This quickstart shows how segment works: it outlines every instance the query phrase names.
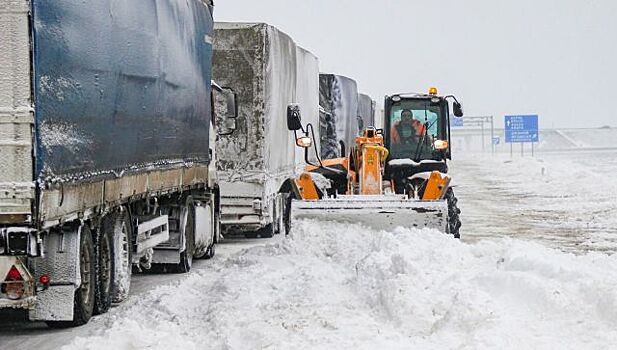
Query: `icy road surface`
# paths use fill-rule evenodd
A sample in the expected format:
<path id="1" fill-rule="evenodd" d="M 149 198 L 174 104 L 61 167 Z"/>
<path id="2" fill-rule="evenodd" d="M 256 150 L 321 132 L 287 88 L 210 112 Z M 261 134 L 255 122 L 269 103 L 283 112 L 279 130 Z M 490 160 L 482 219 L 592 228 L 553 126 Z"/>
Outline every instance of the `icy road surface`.
<path id="1" fill-rule="evenodd" d="M 609 348 L 617 344 L 617 260 L 615 238 L 616 182 L 610 176 L 617 168 L 616 153 L 585 155 L 546 155 L 537 159 L 463 158 L 453 164 L 463 215 L 465 240 L 460 241 L 436 232 L 398 229 L 393 232 L 380 232 L 353 225 L 304 221 L 294 228 L 293 236 L 265 240 L 235 241 L 220 245 L 215 260 L 199 262 L 190 275 L 137 275 L 133 296 L 125 303 L 81 328 L 64 331 L 51 331 L 35 325 L 23 330 L 24 324 L 0 324 L 0 348 L 79 349 L 309 349 L 510 348 Z"/>

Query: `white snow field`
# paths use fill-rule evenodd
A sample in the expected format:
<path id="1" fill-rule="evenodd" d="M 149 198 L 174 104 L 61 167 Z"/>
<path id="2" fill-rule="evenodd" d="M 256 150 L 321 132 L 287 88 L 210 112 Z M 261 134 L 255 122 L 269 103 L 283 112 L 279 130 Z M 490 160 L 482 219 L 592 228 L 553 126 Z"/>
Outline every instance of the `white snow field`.
<path id="1" fill-rule="evenodd" d="M 613 268 L 617 263 L 617 257 L 593 252 L 580 257 L 545 248 L 538 244 L 509 239 L 486 240 L 473 244 L 467 244 L 434 231 L 397 229 L 393 232 L 380 232 L 353 225 L 304 221 L 297 226 L 292 237 L 261 247 L 249 248 L 217 262 L 209 269 L 199 271 L 178 284 L 157 288 L 143 300 L 107 315 L 106 329 L 97 335 L 77 339 L 64 349 L 134 349 L 138 348 L 227 349 L 373 349 L 445 348 L 602 348 L 617 342 L 617 271 Z"/>
<path id="2" fill-rule="evenodd" d="M 485 155 L 461 154 L 451 165 L 453 177 L 458 185 L 455 192 L 459 198 L 463 221 L 462 234 L 466 241 L 504 236 L 536 241 L 558 249 L 580 253 L 588 250 L 612 252 L 617 251 L 617 157 L 617 150 L 607 151 L 572 151 L 561 153 L 543 153 L 534 158 L 528 157 L 522 158 L 517 154 L 511 159 L 509 154 Z"/>
<path id="3" fill-rule="evenodd" d="M 460 155 L 451 167 L 462 212 L 462 241 L 435 231 L 399 229 L 389 232 L 372 230 L 360 226 L 331 222 L 301 221 L 294 228 L 293 235 L 265 240 L 232 240 L 220 245 L 213 261 L 199 261 L 188 275 L 135 275 L 135 287 L 129 300 L 80 328 L 56 332 L 39 326 L 25 329 L 23 323 L 4 328 L 0 319 L 0 349 L 29 348 L 62 349 L 345 349 L 607 349 L 617 345 L 617 246 L 617 181 L 612 176 L 617 170 L 617 151 L 539 155 L 536 159 L 501 156 Z"/>

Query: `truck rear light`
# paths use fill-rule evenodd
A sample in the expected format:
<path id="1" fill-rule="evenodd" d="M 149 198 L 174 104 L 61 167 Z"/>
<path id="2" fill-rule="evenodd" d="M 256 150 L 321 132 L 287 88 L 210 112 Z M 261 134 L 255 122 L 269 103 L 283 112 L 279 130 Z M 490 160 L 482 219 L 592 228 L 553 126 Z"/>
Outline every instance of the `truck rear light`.
<path id="1" fill-rule="evenodd" d="M 50 280 L 50 277 L 48 275 L 44 274 L 39 277 L 39 282 L 44 285 L 45 285 L 49 284 Z"/>
<path id="2" fill-rule="evenodd" d="M 1 288 L 1 292 L 5 294 L 7 298 L 13 300 L 17 300 L 22 298 L 25 290 L 22 276 L 18 269 L 13 265 L 9 271 Z"/>
<path id="3" fill-rule="evenodd" d="M 23 281 L 23 278 L 21 274 L 18 270 L 14 264 L 9 271 L 5 279 L 5 281 L 9 282 L 18 281 Z"/>

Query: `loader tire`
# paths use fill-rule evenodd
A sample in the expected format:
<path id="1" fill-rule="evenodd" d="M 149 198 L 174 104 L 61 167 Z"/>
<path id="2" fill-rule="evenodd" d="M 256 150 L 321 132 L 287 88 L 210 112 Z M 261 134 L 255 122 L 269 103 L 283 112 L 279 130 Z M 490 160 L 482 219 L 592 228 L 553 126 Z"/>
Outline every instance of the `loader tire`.
<path id="1" fill-rule="evenodd" d="M 461 212 L 457 205 L 458 200 L 455 196 L 452 188 L 449 188 L 446 193 L 445 197 L 447 201 L 448 205 L 448 216 L 447 233 L 452 235 L 459 240 L 460 236 L 460 231 L 461 223 L 459 214 Z"/>

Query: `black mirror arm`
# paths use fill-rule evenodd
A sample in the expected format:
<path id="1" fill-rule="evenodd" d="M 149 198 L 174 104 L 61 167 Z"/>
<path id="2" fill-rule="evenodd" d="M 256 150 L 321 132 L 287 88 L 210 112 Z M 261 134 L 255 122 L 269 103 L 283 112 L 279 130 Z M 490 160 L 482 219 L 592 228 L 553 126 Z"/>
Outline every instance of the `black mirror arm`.
<path id="1" fill-rule="evenodd" d="M 453 99 L 456 103 L 460 104 L 460 103 L 454 95 L 448 95 L 444 97 L 444 99 L 448 99 L 449 98 Z"/>
<path id="2" fill-rule="evenodd" d="M 313 125 L 311 123 L 307 123 L 306 128 L 305 135 L 309 137 L 309 132 L 313 142 L 313 146 L 319 165 L 314 164 L 310 161 L 309 156 L 309 150 L 307 147 L 305 150 L 305 162 L 310 165 L 313 166 L 322 168 L 324 167 L 319 154 L 317 147 Z"/>
<path id="3" fill-rule="evenodd" d="M 320 157 L 316 142 L 315 141 L 315 134 L 313 125 L 309 122 L 306 126 L 306 130 L 305 135 L 309 137 L 309 131 L 313 141 L 313 147 L 315 151 L 317 159 L 319 164 L 315 164 L 310 161 L 308 148 L 305 149 L 305 160 L 306 164 L 319 168 L 327 170 L 333 173 L 338 174 L 344 175 L 347 173 L 342 171 L 324 166 Z"/>

